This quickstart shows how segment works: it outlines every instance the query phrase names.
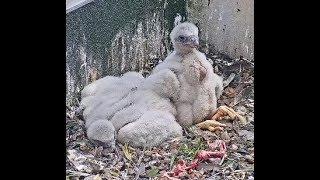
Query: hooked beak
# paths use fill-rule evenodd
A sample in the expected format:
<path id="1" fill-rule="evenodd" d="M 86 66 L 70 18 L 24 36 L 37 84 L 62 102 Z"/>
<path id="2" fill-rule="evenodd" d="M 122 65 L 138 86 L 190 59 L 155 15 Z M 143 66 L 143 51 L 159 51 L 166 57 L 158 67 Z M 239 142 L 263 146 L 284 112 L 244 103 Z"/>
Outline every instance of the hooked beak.
<path id="1" fill-rule="evenodd" d="M 191 39 L 190 47 L 191 46 L 193 48 L 195 48 L 199 46 L 199 42 L 198 37 L 195 37 Z"/>
<path id="2" fill-rule="evenodd" d="M 200 41 L 196 40 L 191 44 L 195 47 L 198 47 L 199 46 L 199 42 Z"/>

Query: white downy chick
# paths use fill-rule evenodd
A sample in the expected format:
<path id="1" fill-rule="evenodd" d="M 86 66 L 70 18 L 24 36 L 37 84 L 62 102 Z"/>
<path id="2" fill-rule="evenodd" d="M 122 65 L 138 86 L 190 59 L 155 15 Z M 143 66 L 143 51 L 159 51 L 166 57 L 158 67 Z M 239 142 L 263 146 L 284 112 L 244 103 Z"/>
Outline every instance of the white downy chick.
<path id="1" fill-rule="evenodd" d="M 177 108 L 177 120 L 181 126 L 189 126 L 200 122 L 211 115 L 217 107 L 217 96 L 220 96 L 222 92 L 222 78 L 215 74 L 211 65 L 206 59 L 206 56 L 195 48 L 199 45 L 198 29 L 194 24 L 187 22 L 176 25 L 170 34 L 170 37 L 173 44 L 174 50 L 164 61 L 155 67 L 153 74 L 164 69 L 168 69 L 176 74 L 180 83 L 180 89 L 177 96 L 172 99 Z"/>

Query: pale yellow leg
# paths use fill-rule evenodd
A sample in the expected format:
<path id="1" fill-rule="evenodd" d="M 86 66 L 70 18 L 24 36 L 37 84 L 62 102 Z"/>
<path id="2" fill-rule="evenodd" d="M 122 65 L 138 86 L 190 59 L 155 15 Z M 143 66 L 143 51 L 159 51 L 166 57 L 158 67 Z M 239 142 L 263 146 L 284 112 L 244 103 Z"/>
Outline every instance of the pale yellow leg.
<path id="1" fill-rule="evenodd" d="M 217 122 L 216 120 L 219 120 L 221 117 L 228 116 L 232 119 L 235 119 L 236 117 L 242 122 L 240 123 L 245 123 L 245 118 L 239 114 L 244 114 L 241 112 L 239 113 L 234 111 L 233 109 L 226 106 L 220 106 L 215 110 L 211 119 L 212 120 L 206 120 L 203 122 L 196 124 L 196 126 L 202 129 L 205 129 L 213 132 L 217 130 L 223 130 L 223 127 L 226 127 L 226 125 L 222 123 Z"/>

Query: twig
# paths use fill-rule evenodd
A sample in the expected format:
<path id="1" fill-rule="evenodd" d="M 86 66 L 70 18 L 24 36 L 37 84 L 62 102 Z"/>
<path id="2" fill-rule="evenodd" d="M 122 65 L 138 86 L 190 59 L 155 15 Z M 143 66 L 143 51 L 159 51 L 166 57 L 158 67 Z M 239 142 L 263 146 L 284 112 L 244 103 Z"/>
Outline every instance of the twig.
<path id="1" fill-rule="evenodd" d="M 90 176 L 91 174 L 81 172 L 70 170 L 66 170 L 66 172 L 71 174 L 72 175 L 85 176 Z"/>
<path id="2" fill-rule="evenodd" d="M 235 73 L 231 73 L 227 79 L 228 80 L 223 81 L 223 86 L 224 88 L 228 86 L 233 80 L 234 79 L 236 74 Z"/>
<path id="3" fill-rule="evenodd" d="M 122 170 L 121 175 L 124 180 L 127 180 L 128 179 L 127 175 L 127 171 L 123 171 Z"/>
<path id="4" fill-rule="evenodd" d="M 245 61 L 252 65 L 253 67 L 254 65 L 255 64 L 247 59 L 243 58 L 241 59 L 239 59 Z"/>
<path id="5" fill-rule="evenodd" d="M 234 175 L 235 174 L 231 174 L 231 178 L 232 177 L 236 180 L 241 180 Z M 230 177 L 230 176 L 229 175 L 229 177 Z"/>
<path id="6" fill-rule="evenodd" d="M 244 99 L 242 99 L 243 95 L 242 94 L 245 89 L 246 91 L 246 88 L 244 88 L 238 93 L 239 94 L 235 96 L 233 104 L 231 107 L 233 107 L 242 102 L 247 101 Z M 238 96 L 239 98 L 237 98 Z M 239 101 L 237 100 L 239 99 Z"/>
<path id="7" fill-rule="evenodd" d="M 137 171 L 136 175 L 134 179 L 134 180 L 138 180 L 138 179 L 140 175 L 140 165 L 143 157 L 144 157 L 146 146 L 144 145 L 143 149 L 142 154 L 139 158 L 137 164 L 136 163 L 135 168 Z"/>
<path id="8" fill-rule="evenodd" d="M 223 156 L 220 163 L 218 164 L 221 166 L 223 164 L 225 157 L 226 156 Z"/>
<path id="9" fill-rule="evenodd" d="M 80 106 L 80 102 L 79 102 L 78 98 L 76 98 L 77 106 L 79 107 Z"/>
<path id="10" fill-rule="evenodd" d="M 252 82 L 240 82 L 237 84 L 250 84 L 250 85 L 254 83 Z"/>
<path id="11" fill-rule="evenodd" d="M 123 157 L 120 157 L 120 155 L 119 150 L 117 146 L 115 146 L 115 152 L 119 159 Z"/>
<path id="12" fill-rule="evenodd" d="M 214 177 L 220 174 L 222 174 L 222 172 L 218 172 L 212 175 L 212 177 Z"/>
<path id="13" fill-rule="evenodd" d="M 247 101 L 245 100 L 242 99 L 242 100 L 234 102 L 234 104 L 229 107 L 233 107 L 232 108 L 234 107 L 240 103 Z"/>
<path id="14" fill-rule="evenodd" d="M 66 108 L 70 111 L 72 111 L 72 109 L 70 105 L 66 104 Z"/>
<path id="15" fill-rule="evenodd" d="M 245 178 L 245 171 L 243 171 L 235 170 L 238 172 L 235 172 L 235 171 L 231 173 L 231 176 L 235 178 L 240 180 L 244 180 Z M 238 179 L 235 175 L 235 174 L 239 174 L 240 177 Z"/>
<path id="16" fill-rule="evenodd" d="M 253 171 L 253 169 L 243 169 L 239 170 L 234 170 L 232 173 L 244 172 Z"/>

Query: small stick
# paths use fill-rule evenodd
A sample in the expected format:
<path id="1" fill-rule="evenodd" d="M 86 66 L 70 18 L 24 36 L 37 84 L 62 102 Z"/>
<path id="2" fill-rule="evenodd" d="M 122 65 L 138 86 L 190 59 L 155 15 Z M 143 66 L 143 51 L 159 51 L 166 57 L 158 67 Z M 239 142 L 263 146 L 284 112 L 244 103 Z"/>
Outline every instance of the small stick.
<path id="1" fill-rule="evenodd" d="M 234 79 L 236 74 L 235 73 L 231 73 L 228 78 L 227 80 L 223 81 L 223 86 L 224 88 L 228 86 L 233 80 Z"/>
<path id="2" fill-rule="evenodd" d="M 137 164 L 136 163 L 135 167 L 137 171 L 136 175 L 134 179 L 134 180 L 138 180 L 138 179 L 140 175 L 140 168 L 139 167 L 141 163 L 143 157 L 144 157 L 146 146 L 144 146 L 143 149 L 142 154 L 139 158 Z"/>
<path id="3" fill-rule="evenodd" d="M 225 157 L 226 156 L 223 156 L 221 162 L 218 164 L 221 166 L 223 164 Z"/>
<path id="4" fill-rule="evenodd" d="M 242 58 L 241 60 L 245 61 L 252 65 L 253 67 L 254 65 L 254 63 L 248 60 L 249 59 Z"/>
<path id="5" fill-rule="evenodd" d="M 91 174 L 81 172 L 69 170 L 66 170 L 66 172 L 71 174 L 72 175 L 85 176 L 90 176 Z"/>

